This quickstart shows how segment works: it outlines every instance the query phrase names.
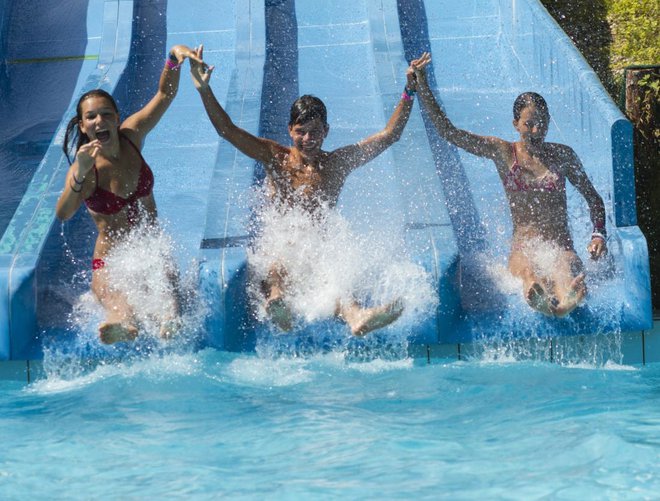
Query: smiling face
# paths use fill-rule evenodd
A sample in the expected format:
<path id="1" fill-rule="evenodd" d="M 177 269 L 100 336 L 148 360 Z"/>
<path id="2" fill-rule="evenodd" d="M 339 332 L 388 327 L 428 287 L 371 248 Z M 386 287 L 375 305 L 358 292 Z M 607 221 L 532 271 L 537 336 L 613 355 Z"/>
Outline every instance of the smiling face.
<path id="1" fill-rule="evenodd" d="M 514 119 L 513 124 L 516 129 L 520 134 L 521 141 L 525 144 L 537 147 L 543 144 L 548 131 L 549 117 L 547 111 L 541 109 L 534 104 L 530 104 L 522 108 L 519 119 Z"/>
<path id="2" fill-rule="evenodd" d="M 325 138 L 329 132 L 329 127 L 324 121 L 319 118 L 315 118 L 304 123 L 291 125 L 289 127 L 289 133 L 294 147 L 298 149 L 303 155 L 308 157 L 317 155 L 320 151 Z"/>
<path id="3" fill-rule="evenodd" d="M 107 144 L 118 140 L 119 117 L 112 103 L 106 98 L 99 96 L 91 96 L 81 102 L 81 117 L 79 121 L 80 130 L 88 137 L 91 142 L 97 139 L 103 144 Z"/>

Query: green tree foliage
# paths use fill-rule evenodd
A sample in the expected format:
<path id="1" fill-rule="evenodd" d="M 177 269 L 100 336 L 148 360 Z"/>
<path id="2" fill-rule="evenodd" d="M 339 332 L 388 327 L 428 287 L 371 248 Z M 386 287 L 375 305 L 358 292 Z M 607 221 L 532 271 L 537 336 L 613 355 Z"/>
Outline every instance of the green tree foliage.
<path id="1" fill-rule="evenodd" d="M 626 66 L 660 64 L 660 0 L 541 0 L 544 5 L 594 69 L 605 86 L 615 100 L 619 99 L 623 82 L 623 71 Z"/>
<path id="2" fill-rule="evenodd" d="M 612 35 L 612 44 L 610 48 L 610 68 L 617 81 L 621 79 L 623 69 L 627 66 L 660 64 L 660 0 L 604 0 L 608 11 L 607 19 L 611 27 Z"/>

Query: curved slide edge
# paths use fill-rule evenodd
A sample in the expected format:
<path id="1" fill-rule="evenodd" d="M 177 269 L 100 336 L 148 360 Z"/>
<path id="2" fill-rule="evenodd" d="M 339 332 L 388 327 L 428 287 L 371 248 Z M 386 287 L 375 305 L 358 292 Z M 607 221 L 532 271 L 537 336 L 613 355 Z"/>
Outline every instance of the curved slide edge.
<path id="1" fill-rule="evenodd" d="M 492 233 L 507 235 L 504 195 L 491 167 L 443 142 L 414 112 L 403 139 L 368 168 L 356 171 L 348 180 L 340 205 L 349 219 L 375 220 L 370 214 L 380 208 L 378 198 L 389 202 L 386 219 L 400 221 L 407 228 L 409 249 L 416 260 L 434 272 L 441 302 L 435 316 L 408 332 L 412 343 L 457 343 L 473 341 L 476 337 L 522 336 L 558 336 L 644 329 L 651 325 L 648 263 L 645 241 L 635 223 L 630 127 L 579 53 L 537 0 L 512 3 L 503 0 L 490 2 L 493 12 L 482 12 L 484 3 L 425 2 L 416 0 L 392 0 L 374 5 L 370 2 L 328 5 L 319 1 L 312 12 L 303 4 L 289 1 L 267 2 L 289 10 L 299 38 L 290 41 L 291 27 L 285 37 L 289 44 L 296 43 L 288 57 L 300 58 L 298 81 L 301 93 L 313 92 L 329 104 L 332 131 L 327 141 L 329 149 L 344 144 L 378 127 L 382 120 L 373 108 L 376 99 L 386 117 L 399 92 L 406 61 L 432 48 L 437 66 L 433 86 L 441 90 L 449 114 L 461 119 L 459 125 L 486 134 L 501 135 L 511 127 L 507 110 L 519 92 L 536 88 L 549 99 L 554 119 L 551 139 L 573 145 L 606 203 L 613 259 L 595 272 L 606 279 L 601 295 L 615 295 L 615 304 L 590 300 L 567 319 L 551 320 L 534 313 L 516 294 L 502 297 L 483 268 L 482 254 L 505 261 L 509 241 Z M 215 346 L 227 349 L 248 349 L 253 345 L 255 325 L 245 310 L 245 248 L 239 241 L 248 231 L 232 222 L 246 219 L 239 209 L 229 208 L 226 213 L 221 273 L 218 301 L 222 304 L 208 325 Z M 580 254 L 591 230 L 582 199 L 569 189 L 569 211 L 580 216 L 570 222 Z M 281 110 L 297 96 L 287 94 L 279 104 L 266 97 L 269 84 L 280 90 L 293 79 L 280 61 L 278 81 L 264 75 L 262 106 Z M 406 178 L 418 179 L 437 200 L 421 200 Z M 485 105 L 482 112 L 470 115 L 469 100 Z M 433 206 L 427 215 L 413 209 Z M 620 283 L 607 282 L 613 270 Z M 279 41 L 269 40 L 267 23 L 267 50 Z M 427 171 L 437 173 L 436 180 L 427 180 Z M 268 130 L 285 131 L 285 123 Z M 388 169 L 396 170 L 395 182 Z M 433 11 L 420 17 L 432 5 Z M 342 85 L 354 85 L 349 92 Z"/>
<path id="2" fill-rule="evenodd" d="M 476 337 L 525 336 L 557 336 L 647 329 L 652 323 L 647 252 L 643 236 L 636 226 L 632 161 L 632 128 L 614 104 L 585 60 L 538 0 L 477 2 L 424 2 L 420 0 L 398 0 L 399 12 L 407 10 L 413 27 L 403 37 L 408 60 L 426 50 L 433 52 L 435 91 L 456 126 L 479 133 L 514 139 L 510 111 L 514 99 L 521 91 L 536 90 L 547 98 L 553 119 L 548 140 L 566 143 L 575 149 L 606 205 L 611 258 L 601 263 L 590 263 L 585 250 L 591 231 L 586 204 L 572 187 L 568 187 L 570 221 L 577 251 L 590 270 L 590 290 L 596 292 L 567 319 L 549 319 L 534 313 L 521 301 L 504 296 L 493 303 L 490 291 L 484 295 L 483 283 L 489 281 L 489 267 L 495 261 L 505 262 L 510 242 L 510 224 L 505 196 L 491 164 L 459 150 L 459 163 L 467 174 L 467 186 L 477 214 L 475 220 L 486 227 L 489 240 L 486 252 L 477 244 L 468 243 L 460 251 L 459 291 L 463 321 L 458 329 L 440 332 L 442 343 L 470 342 Z M 430 131 L 428 141 L 433 145 L 443 141 Z M 455 197 L 448 193 L 448 204 L 454 203 Z M 460 227 L 454 226 L 455 234 L 460 235 Z"/>
<path id="3" fill-rule="evenodd" d="M 68 164 L 61 151 L 62 142 L 68 119 L 74 115 L 78 95 L 74 97 L 51 143 L 0 242 L 0 360 L 15 359 L 40 358 L 39 349 L 36 345 L 37 329 L 37 287 L 35 270 L 46 239 L 55 221 L 54 208 L 66 175 Z M 88 16 L 102 17 L 103 25 L 98 63 L 95 69 L 85 76 L 82 92 L 99 87 L 112 92 L 125 66 L 130 48 L 133 8 L 133 0 L 106 0 L 103 4 L 91 3 L 99 12 L 89 12 Z"/>
<path id="4" fill-rule="evenodd" d="M 214 84 L 218 97 L 238 125 L 257 135 L 285 134 L 287 108 L 298 93 L 314 93 L 325 99 L 334 118 L 328 148 L 333 148 L 380 129 L 402 89 L 406 60 L 427 46 L 440 55 L 444 44 L 457 43 L 437 34 L 441 28 L 466 33 L 464 23 L 474 11 L 476 3 L 433 2 L 434 9 L 459 11 L 459 18 L 430 16 L 425 40 L 417 29 L 406 34 L 400 8 L 416 2 L 410 0 L 316 2 L 313 6 L 291 0 L 237 2 L 235 60 L 227 90 Z M 606 202 L 615 264 L 624 279 L 622 310 L 617 318 L 598 323 L 598 329 L 620 328 L 628 331 L 651 325 L 649 275 L 645 241 L 635 223 L 632 178 L 632 133 L 629 122 L 622 117 L 572 44 L 536 0 L 520 1 L 514 13 L 510 2 L 493 0 L 500 17 L 467 28 L 498 28 L 491 38 L 471 30 L 477 50 L 481 41 L 501 43 L 512 61 L 500 69 L 500 88 L 484 87 L 484 78 L 469 78 L 481 63 L 455 47 L 459 60 L 435 58 L 437 83 L 450 116 L 460 118 L 462 126 L 485 133 L 499 133 L 511 124 L 500 108 L 509 105 L 516 92 L 533 85 L 550 97 L 555 122 L 552 133 L 573 146 L 577 136 L 585 136 L 574 146 Z M 484 278 L 471 268 L 471 259 L 484 248 L 484 226 L 491 225 L 501 196 L 490 173 L 471 157 L 441 145 L 429 134 L 420 114 L 415 111 L 401 141 L 371 165 L 350 177 L 340 203 L 348 218 L 404 226 L 412 256 L 433 272 L 442 299 L 438 312 L 409 334 L 414 343 L 449 343 L 471 341 L 483 325 L 487 336 L 498 336 L 512 325 L 498 323 L 502 304 L 485 311 L 470 306 L 470 280 Z M 173 237 L 201 255 L 201 283 L 210 304 L 206 344 L 222 349 L 247 350 L 254 348 L 255 327 L 248 311 L 245 289 L 249 210 L 244 197 L 260 174 L 254 163 L 223 142 L 206 138 L 177 156 L 170 138 L 192 113 L 209 130 L 195 92 L 182 89 L 168 117 L 145 146 L 145 156 L 155 165 L 185 166 L 185 179 L 192 179 L 217 145 L 217 151 L 208 193 L 199 186 L 181 196 L 180 176 L 158 172 L 156 189 L 159 211 L 174 224 Z M 11 225 L 12 231 L 0 240 L 0 358 L 35 358 L 37 322 L 35 318 L 37 280 L 34 268 L 42 257 L 45 237 L 53 231 L 55 203 L 67 169 L 60 152 L 63 127 L 59 129 Z M 113 89 L 124 72 L 132 39 L 132 1 L 105 1 L 102 57 L 85 87 Z M 521 335 L 593 334 L 595 312 L 577 311 L 576 322 L 536 320 L 526 311 L 515 325 Z M 486 106 L 492 94 L 495 118 L 486 123 L 464 113 L 466 99 L 478 98 Z M 282 9 L 293 9 L 298 36 L 271 30 L 281 22 Z M 270 58 L 280 49 L 279 58 L 296 56 L 296 65 L 285 70 Z M 575 131 L 563 125 L 575 123 L 575 102 L 587 113 Z M 583 217 L 573 229 L 581 242 L 589 231 Z M 197 234 L 200 207 L 207 212 L 201 245 Z M 182 10 L 174 1 L 168 5 L 168 27 Z M 539 63 L 538 71 L 525 73 L 521 60 Z M 551 74 L 544 74 L 543 61 L 554 60 Z M 522 31 L 530 19 L 535 25 L 533 34 Z M 188 122 L 193 134 L 203 126 Z M 450 156 L 455 166 L 442 172 Z M 406 176 L 417 179 L 418 186 L 407 183 Z M 445 190 L 447 177 L 452 175 L 451 189 Z M 543 38 L 540 55 L 535 36 Z M 494 63 L 486 61 L 482 68 L 490 71 Z M 283 91 L 279 82 L 294 83 Z M 504 252 L 500 242 L 494 242 L 497 251 Z M 202 156 L 190 159 L 196 148 Z M 269 70 L 279 77 L 269 81 Z M 419 44 L 410 54 L 410 42 Z M 577 206 L 570 194 L 569 205 Z M 271 123 L 269 117 L 285 122 Z"/>

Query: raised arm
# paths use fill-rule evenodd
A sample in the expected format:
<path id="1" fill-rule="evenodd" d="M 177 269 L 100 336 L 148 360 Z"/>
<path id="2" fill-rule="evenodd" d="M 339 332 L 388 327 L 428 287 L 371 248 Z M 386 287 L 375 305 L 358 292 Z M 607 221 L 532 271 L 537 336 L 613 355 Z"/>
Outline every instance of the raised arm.
<path id="1" fill-rule="evenodd" d="M 416 86 L 413 71 L 408 71 L 407 76 L 407 82 L 398 104 L 389 119 L 384 129 L 366 138 L 355 144 L 345 146 L 334 151 L 332 155 L 339 160 L 338 165 L 342 166 L 346 174 L 352 170 L 372 160 L 394 143 L 399 140 L 411 114 Z"/>
<path id="2" fill-rule="evenodd" d="M 597 259 L 607 253 L 605 219 L 606 216 L 604 204 L 602 198 L 598 193 L 587 175 L 580 160 L 575 152 L 567 146 L 561 144 L 560 148 L 565 148 L 563 155 L 568 163 L 566 171 L 566 177 L 575 187 L 578 191 L 585 199 L 589 208 L 593 231 L 591 240 L 587 248 L 593 259 Z"/>
<path id="3" fill-rule="evenodd" d="M 122 124 L 122 132 L 128 135 L 133 143 L 141 147 L 145 137 L 158 123 L 172 102 L 178 91 L 180 78 L 180 67 L 186 58 L 197 61 L 198 57 L 194 50 L 184 45 L 175 45 L 170 50 L 165 65 L 161 74 L 157 91 L 153 98 L 143 108 L 126 119 Z"/>
<path id="4" fill-rule="evenodd" d="M 417 89 L 421 104 L 426 110 L 439 135 L 451 143 L 475 155 L 494 159 L 501 149 L 503 141 L 497 137 L 481 136 L 455 127 L 436 100 L 428 84 L 426 72 L 426 67 L 431 61 L 430 53 L 423 53 L 420 58 L 412 61 L 410 67 L 414 72 L 417 82 Z"/>
<path id="5" fill-rule="evenodd" d="M 255 136 L 235 125 L 229 116 L 219 103 L 214 95 L 209 83 L 214 67 L 203 62 L 203 46 L 197 52 L 198 60 L 191 59 L 191 74 L 194 84 L 200 95 L 207 114 L 217 133 L 244 154 L 268 166 L 284 148 L 277 143 L 273 141 Z"/>

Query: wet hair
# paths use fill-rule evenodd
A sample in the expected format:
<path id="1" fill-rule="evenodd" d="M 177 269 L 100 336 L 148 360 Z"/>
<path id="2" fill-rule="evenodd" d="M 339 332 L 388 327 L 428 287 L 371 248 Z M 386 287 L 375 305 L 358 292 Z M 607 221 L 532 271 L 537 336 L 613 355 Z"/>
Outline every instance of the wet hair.
<path id="1" fill-rule="evenodd" d="M 303 124 L 316 119 L 320 119 L 327 126 L 327 110 L 325 104 L 318 98 L 312 95 L 303 95 L 296 100 L 291 106 L 289 126 L 292 127 L 295 125 Z"/>
<path id="2" fill-rule="evenodd" d="M 547 104 L 544 98 L 540 94 L 533 92 L 526 92 L 519 95 L 516 99 L 513 105 L 513 115 L 515 120 L 519 120 L 522 112 L 527 106 L 533 105 L 542 113 L 547 117 L 549 117 L 549 112 Z"/>
<path id="3" fill-rule="evenodd" d="M 119 111 L 116 103 L 113 97 L 107 92 L 101 89 L 95 89 L 87 92 L 82 95 L 79 100 L 76 109 L 76 115 L 68 122 L 65 133 L 62 149 L 69 163 L 72 164 L 71 153 L 73 153 L 74 159 L 78 149 L 89 141 L 88 136 L 80 131 L 79 127 L 79 123 L 82 119 L 82 103 L 89 98 L 96 97 L 105 98 L 111 105 L 115 112 L 119 115 Z M 73 152 L 71 146 L 75 140 L 76 143 Z"/>

